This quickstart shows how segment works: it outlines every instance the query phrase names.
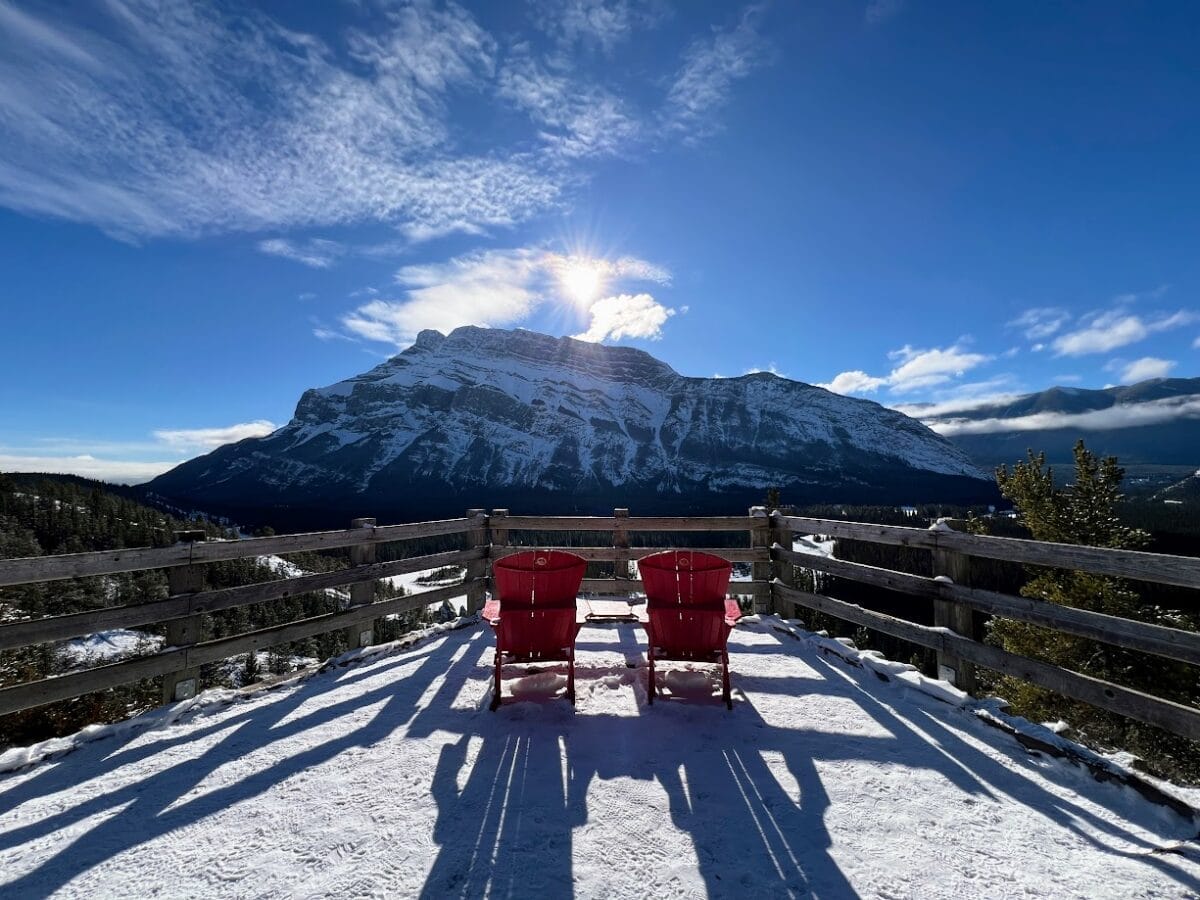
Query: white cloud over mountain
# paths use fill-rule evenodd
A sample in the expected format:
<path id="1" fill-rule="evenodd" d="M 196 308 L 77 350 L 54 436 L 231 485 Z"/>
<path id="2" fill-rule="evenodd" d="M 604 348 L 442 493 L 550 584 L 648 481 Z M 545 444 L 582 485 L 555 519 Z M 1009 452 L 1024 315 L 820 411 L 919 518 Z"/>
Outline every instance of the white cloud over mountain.
<path id="1" fill-rule="evenodd" d="M 945 348 L 917 349 L 908 344 L 888 355 L 895 365 L 887 376 L 872 376 L 860 370 L 842 372 L 829 382 L 817 385 L 836 393 L 871 393 L 886 385 L 894 394 L 907 393 L 946 384 L 993 358 L 989 355 L 968 351 L 961 342 Z"/>
<path id="2" fill-rule="evenodd" d="M 1200 419 L 1200 395 L 1187 395 L 1137 403 L 1118 404 L 1108 408 L 1078 413 L 1048 412 L 1012 418 L 962 419 L 934 420 L 929 410 L 919 411 L 920 415 L 929 427 L 945 436 L 1073 428 L 1083 431 L 1110 430 L 1167 423 L 1183 419 Z"/>
<path id="3" fill-rule="evenodd" d="M 663 325 L 676 311 L 662 305 L 647 293 L 610 293 L 605 290 L 630 282 L 670 283 L 671 275 L 664 267 L 628 255 L 614 261 L 583 259 L 531 248 L 475 252 L 440 263 L 404 266 L 396 273 L 395 282 L 402 290 L 402 298 L 375 298 L 343 317 L 342 324 L 348 333 L 362 339 L 408 346 L 421 330 L 429 328 L 446 333 L 461 325 L 510 326 L 528 319 L 541 304 L 557 298 L 566 308 L 579 305 L 562 282 L 564 271 L 583 266 L 595 277 L 596 296 L 587 297 L 582 310 L 590 319 L 590 327 L 577 338 L 598 341 L 631 338 L 658 339 Z"/>
<path id="4" fill-rule="evenodd" d="M 1196 322 L 1200 316 L 1184 309 L 1174 313 L 1148 316 L 1127 312 L 1123 307 L 1085 317 L 1081 328 L 1059 335 L 1052 343 L 1057 356 L 1076 356 L 1108 352 L 1143 340 L 1153 334 L 1166 331 Z"/>

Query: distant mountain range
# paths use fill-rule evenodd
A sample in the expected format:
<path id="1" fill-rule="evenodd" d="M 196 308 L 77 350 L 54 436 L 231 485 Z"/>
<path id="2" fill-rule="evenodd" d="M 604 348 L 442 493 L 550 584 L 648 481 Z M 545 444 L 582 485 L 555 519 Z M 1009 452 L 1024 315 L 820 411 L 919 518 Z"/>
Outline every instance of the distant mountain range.
<path id="1" fill-rule="evenodd" d="M 1116 456 L 1125 465 L 1173 465 L 1200 466 L 1200 378 L 1152 379 L 1141 383 L 1098 390 L 1061 387 L 1026 395 L 1001 404 L 982 405 L 964 410 L 940 412 L 933 406 L 905 408 L 968 453 L 974 461 L 986 468 L 1024 458 L 1027 448 L 1045 452 L 1051 463 L 1069 462 L 1074 444 L 1081 437 L 1094 452 Z"/>
<path id="2" fill-rule="evenodd" d="M 764 373 L 728 378 L 686 378 L 645 352 L 514 330 L 462 327 L 447 335 L 425 330 L 411 347 L 368 372 L 325 388 L 305 391 L 290 422 L 269 436 L 241 441 L 180 465 L 146 486 L 157 494 L 249 522 L 273 518 L 315 524 L 333 524 L 355 514 L 394 520 L 461 514 L 466 507 L 510 507 L 514 512 L 603 513 L 624 505 L 639 513 L 737 513 L 762 500 L 768 487 L 780 487 L 784 501 L 865 503 L 982 502 L 996 498 L 996 489 L 963 452 L 915 420 L 876 404 Z"/>

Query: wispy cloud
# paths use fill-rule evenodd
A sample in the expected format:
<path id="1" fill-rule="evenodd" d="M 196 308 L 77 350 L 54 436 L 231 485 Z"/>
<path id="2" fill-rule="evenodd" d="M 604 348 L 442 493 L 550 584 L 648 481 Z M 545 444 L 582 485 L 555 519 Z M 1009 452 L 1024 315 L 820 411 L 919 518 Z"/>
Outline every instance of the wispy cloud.
<path id="1" fill-rule="evenodd" d="M 167 471 L 188 458 L 246 438 L 263 436 L 275 430 L 276 426 L 265 419 L 228 426 L 191 429 L 158 429 L 146 440 L 117 441 L 72 437 L 39 439 L 27 447 L 0 446 L 0 471 L 13 471 L 72 474 L 118 483 L 140 483 Z M 174 459 L 163 459 L 170 454 Z"/>
<path id="2" fill-rule="evenodd" d="M 497 88 L 498 95 L 526 113 L 540 127 L 539 138 L 552 152 L 568 158 L 615 154 L 641 138 L 642 124 L 627 108 L 624 101 L 609 91 L 562 72 L 553 72 L 534 59 L 527 44 L 521 45 L 500 71 Z"/>
<path id="3" fill-rule="evenodd" d="M 684 54 L 684 62 L 676 74 L 668 93 L 663 114 L 665 131 L 682 135 L 686 141 L 696 140 L 717 130 L 719 123 L 715 115 L 726 102 L 736 81 L 747 76 L 766 61 L 767 46 L 758 30 L 763 14 L 763 7 L 751 6 L 744 10 L 734 27 L 715 31 L 711 37 L 695 41 Z"/>
<path id="4" fill-rule="evenodd" d="M 905 0 L 869 0 L 865 8 L 864 17 L 867 24 L 871 26 L 879 26 L 898 16 L 905 6 Z"/>
<path id="5" fill-rule="evenodd" d="M 1019 316 L 1007 323 L 1007 327 L 1019 329 L 1028 340 L 1035 341 L 1043 341 L 1055 334 L 1070 320 L 1071 316 L 1065 309 L 1054 307 L 1040 307 L 1028 309 Z"/>
<path id="6" fill-rule="evenodd" d="M 114 483 L 135 484 L 147 481 L 179 464 L 179 460 L 169 461 L 137 461 L 102 459 L 86 454 L 71 456 L 38 456 L 16 455 L 0 453 L 0 472 L 29 472 L 53 474 L 71 474 Z"/>
<path id="7" fill-rule="evenodd" d="M 669 15 L 669 9 L 659 0 L 563 0 L 535 0 L 531 5 L 532 19 L 538 27 L 558 42 L 561 50 L 568 51 L 576 47 L 595 48 L 608 55 L 620 44 L 629 39 L 637 28 L 654 27 Z"/>
<path id="8" fill-rule="evenodd" d="M 768 373 L 782 378 L 788 377 L 785 372 L 780 371 L 776 363 L 773 361 L 768 363 L 767 368 L 754 367 L 746 370 L 743 374 L 748 375 Z"/>
<path id="9" fill-rule="evenodd" d="M 223 427 L 192 429 L 161 429 L 153 432 L 154 437 L 172 450 L 183 453 L 204 451 L 252 437 L 262 437 L 276 430 L 277 426 L 272 422 L 265 420 L 257 420 Z"/>
<path id="10" fill-rule="evenodd" d="M 1153 357 L 1145 357 L 1129 362 L 1115 360 L 1106 366 L 1106 370 L 1119 372 L 1119 377 L 1123 383 L 1132 384 L 1151 379 L 1167 377 L 1178 363 L 1174 361 Z"/>
<path id="11" fill-rule="evenodd" d="M 1184 310 L 1171 314 L 1162 314 L 1146 317 L 1128 312 L 1119 308 L 1085 317 L 1082 328 L 1058 336 L 1052 343 L 1057 356 L 1077 356 L 1108 352 L 1143 340 L 1151 335 L 1194 323 L 1200 319 L 1196 313 Z"/>
<path id="12" fill-rule="evenodd" d="M 0 0 L 0 206 L 90 224 L 126 240 L 233 232 L 286 232 L 368 222 L 390 224 L 407 245 L 456 233 L 483 234 L 565 206 L 573 190 L 591 176 L 585 160 L 653 146 L 664 135 L 691 141 L 716 129 L 716 115 L 732 90 L 762 59 L 758 8 L 746 9 L 736 24 L 689 45 L 658 113 L 634 109 L 628 98 L 628 72 L 612 67 L 588 75 L 552 55 L 541 57 L 506 34 L 499 40 L 462 7 L 452 3 L 358 8 L 356 27 L 342 28 L 329 41 L 285 28 L 264 13 L 233 5 L 160 4 L 151 0 L 113 0 L 94 8 L 87 31 L 50 15 L 20 10 Z M 657 3 L 571 1 L 534 14 L 560 47 L 589 45 L 607 52 L 665 14 Z M 534 131 L 483 139 L 454 118 L 460 109 L 501 98 L 527 113 Z M 263 248 L 309 265 L 328 266 L 337 255 L 279 235 Z M 659 102 L 650 91 L 643 102 L 649 111 Z"/>
<path id="13" fill-rule="evenodd" d="M 373 32 L 348 30 L 343 47 L 331 48 L 312 36 L 289 31 L 259 14 L 183 4 L 162 7 L 147 0 L 115 1 L 96 9 L 97 30 L 85 32 L 2 4 L 0 20 L 0 203 L 20 210 L 96 224 L 113 234 L 134 237 L 285 228 L 363 221 L 387 221 L 418 230 L 512 224 L 558 202 L 565 178 L 519 152 L 457 153 L 446 122 L 447 93 L 476 90 L 494 75 L 496 44 L 461 7 L 419 5 L 393 10 Z"/>
<path id="14" fill-rule="evenodd" d="M 978 434 L 1070 428 L 1083 431 L 1094 430 L 1110 430 L 1161 424 L 1186 419 L 1200 419 L 1200 395 L 1187 395 L 1138 403 L 1120 404 L 1104 409 L 1078 413 L 1047 412 L 1014 418 L 992 418 L 980 420 L 954 419 L 946 421 L 927 421 L 928 426 L 943 435 Z"/>
<path id="15" fill-rule="evenodd" d="M 662 325 L 674 312 L 644 293 L 611 295 L 598 290 L 630 281 L 670 284 L 670 272 L 661 266 L 628 255 L 615 260 L 584 260 L 531 247 L 470 253 L 441 263 L 404 266 L 394 278 L 405 296 L 398 299 L 379 297 L 359 307 L 341 319 L 347 332 L 359 338 L 408 346 L 424 328 L 446 333 L 461 325 L 512 326 L 530 317 L 538 306 L 551 297 L 564 297 L 563 273 L 584 264 L 597 280 L 597 295 L 585 304 L 591 323 L 581 337 L 591 340 L 660 337 Z"/>
<path id="16" fill-rule="evenodd" d="M 994 393 L 972 396 L 967 396 L 935 402 L 894 405 L 892 408 L 909 416 L 929 422 L 939 418 L 999 405 L 1003 405 L 1018 399 L 1023 395 L 1012 393 Z"/>
<path id="17" fill-rule="evenodd" d="M 860 370 L 842 372 L 828 383 L 817 385 L 836 393 L 871 393 L 886 385 L 894 393 L 906 393 L 945 384 L 993 358 L 989 355 L 971 352 L 960 343 L 944 348 L 917 349 L 907 345 L 887 355 L 896 364 L 887 376 L 872 376 Z"/>
<path id="18" fill-rule="evenodd" d="M 344 252 L 345 248 L 337 242 L 331 240 L 312 238 L 302 241 L 297 241 L 281 238 L 274 238 L 261 240 L 257 245 L 260 252 L 288 259 L 315 268 L 329 268 Z"/>

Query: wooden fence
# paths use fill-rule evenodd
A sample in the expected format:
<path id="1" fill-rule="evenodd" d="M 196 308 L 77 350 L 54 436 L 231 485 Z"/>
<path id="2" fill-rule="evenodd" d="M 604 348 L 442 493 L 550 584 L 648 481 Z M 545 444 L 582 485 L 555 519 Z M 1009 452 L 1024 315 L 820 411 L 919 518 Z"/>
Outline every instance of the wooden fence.
<path id="1" fill-rule="evenodd" d="M 755 612 L 794 612 L 799 607 L 815 610 L 937 651 L 940 676 L 970 691 L 976 665 L 1013 676 L 1085 702 L 1200 741 L 1200 710 L 1002 650 L 976 640 L 973 611 L 1015 619 L 1125 648 L 1200 666 L 1200 634 L 970 587 L 971 556 L 1097 573 L 1195 589 L 1200 588 L 1200 559 L 966 534 L 950 530 L 887 526 L 791 516 L 755 507 L 742 517 L 631 517 L 625 508 L 603 517 L 512 516 L 505 510 L 470 509 L 462 519 L 377 527 L 372 519 L 357 519 L 345 530 L 206 543 L 195 533 L 171 546 L 0 561 L 0 587 L 158 568 L 167 570 L 170 596 L 165 599 L 65 615 L 0 624 L 0 651 L 79 637 L 108 629 L 165 624 L 166 646 L 155 654 L 0 689 L 0 716 L 150 677 L 163 677 L 163 702 L 188 698 L 198 689 L 199 666 L 247 652 L 345 628 L 351 648 L 372 643 L 376 620 L 465 594 L 469 611 L 478 610 L 488 587 L 491 561 L 521 546 L 550 548 L 545 536 L 563 533 L 612 534 L 597 546 L 562 546 L 593 562 L 614 564 L 612 577 L 585 579 L 586 593 L 627 596 L 642 589 L 629 564 L 663 547 L 635 546 L 631 534 L 739 533 L 747 537 L 742 547 L 696 547 L 751 566 L 751 580 L 734 583 L 732 593 L 753 598 Z M 340 586 L 350 586 L 349 604 L 341 611 L 215 640 L 202 640 L 203 614 Z M 237 587 L 203 590 L 202 565 L 216 561 L 346 547 L 351 548 L 351 568 Z M 795 587 L 796 566 L 932 600 L 935 619 L 932 628 Z M 924 549 L 932 553 L 935 577 L 924 577 L 792 550 L 796 532 Z M 466 567 L 464 583 L 375 603 L 372 584 L 377 579 L 450 565 Z M 461 534 L 462 549 L 376 563 L 378 545 Z"/>

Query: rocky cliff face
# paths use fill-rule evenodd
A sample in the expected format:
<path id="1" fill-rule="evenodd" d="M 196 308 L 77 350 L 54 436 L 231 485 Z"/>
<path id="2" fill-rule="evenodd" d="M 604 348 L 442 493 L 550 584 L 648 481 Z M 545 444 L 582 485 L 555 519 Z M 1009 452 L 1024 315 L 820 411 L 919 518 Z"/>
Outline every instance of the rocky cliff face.
<path id="1" fill-rule="evenodd" d="M 460 514 L 465 506 L 509 506 L 516 512 L 600 512 L 627 505 L 637 512 L 738 511 L 776 485 L 787 502 L 902 502 L 967 500 L 990 496 L 990 487 L 966 456 L 919 422 L 875 404 L 767 374 L 724 379 L 686 378 L 645 352 L 522 331 L 463 327 L 446 336 L 426 330 L 411 347 L 365 374 L 302 395 L 292 422 L 267 437 L 242 441 L 181 465 L 149 485 L 156 492 L 218 509 L 286 507 L 404 518 Z"/>

